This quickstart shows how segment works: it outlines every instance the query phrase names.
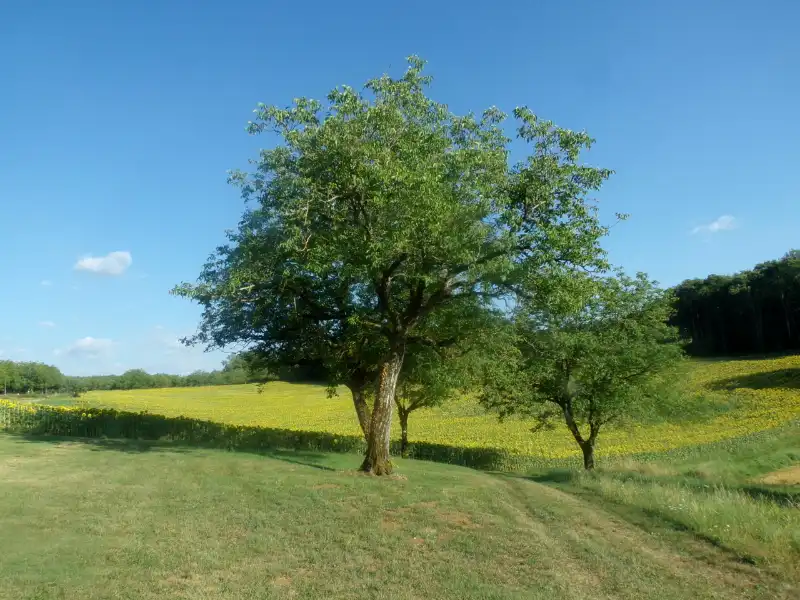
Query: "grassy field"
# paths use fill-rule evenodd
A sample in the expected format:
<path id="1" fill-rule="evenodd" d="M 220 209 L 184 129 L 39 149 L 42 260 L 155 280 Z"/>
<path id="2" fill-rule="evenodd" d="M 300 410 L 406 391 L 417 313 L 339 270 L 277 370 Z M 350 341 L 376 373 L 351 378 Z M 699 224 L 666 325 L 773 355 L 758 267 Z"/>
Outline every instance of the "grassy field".
<path id="1" fill-rule="evenodd" d="M 774 428 L 800 417 L 800 355 L 775 359 L 694 362 L 687 369 L 685 386 L 676 397 L 665 398 L 655 414 L 641 416 L 637 423 L 604 431 L 599 440 L 598 454 L 602 457 L 656 452 L 716 442 Z M 254 385 L 99 392 L 86 393 L 85 399 L 90 405 L 176 416 L 185 416 L 238 425 L 270 427 L 356 436 L 360 434 L 349 394 L 345 388 L 333 399 L 328 399 L 322 386 L 282 383 L 269 383 L 260 395 Z M 409 440 L 469 448 L 496 448 L 526 456 L 549 458 L 576 456 L 576 446 L 564 428 L 530 434 L 531 422 L 513 419 L 500 424 L 493 415 L 486 415 L 474 400 L 464 400 L 411 416 Z"/>
<path id="2" fill-rule="evenodd" d="M 536 475 L 535 480 L 549 483 L 603 507 L 610 508 L 634 521 L 641 515 L 655 516 L 673 528 L 687 531 L 734 554 L 742 561 L 762 565 L 768 565 L 795 580 L 800 580 L 800 424 L 792 424 L 715 447 L 698 449 L 690 453 L 669 453 L 658 459 L 644 463 L 633 460 L 617 461 L 593 474 L 564 470 L 554 470 Z"/>
<path id="3" fill-rule="evenodd" d="M 800 598 L 800 357 L 781 359 L 695 362 L 687 372 L 685 389 L 666 397 L 653 414 L 638 416 L 629 431 L 609 431 L 602 449 L 607 458 L 595 473 L 546 468 L 516 474 L 485 472 L 423 461 L 397 460 L 399 476 L 387 479 L 365 477 L 351 470 L 360 462 L 357 455 L 278 450 L 243 443 L 235 453 L 192 446 L 193 441 L 235 441 L 241 434 L 269 442 L 293 443 L 283 430 L 318 431 L 324 440 L 359 433 L 347 395 L 328 400 L 322 387 L 273 383 L 260 396 L 252 386 L 94 393 L 75 406 L 0 405 L 0 422 L 20 425 L 0 435 L 0 574 L 0 599 L 117 598 L 267 599 L 274 598 L 418 598 L 721 599 Z M 532 434 L 524 421 L 499 423 L 468 399 L 412 420 L 412 439 L 469 448 L 501 448 L 542 458 L 542 466 L 574 451 L 565 431 Z M 111 430 L 132 437 L 170 431 L 192 435 L 167 441 L 103 439 Z M 62 428 L 91 436 L 66 438 L 33 435 Z M 147 415 L 86 408 L 87 404 L 154 413 Z"/>
<path id="4" fill-rule="evenodd" d="M 32 438 L 0 434 L 0 529 L 4 545 L 0 557 L 0 598 L 18 600 L 49 599 L 267 599 L 276 598 L 463 599 L 722 599 L 799 597 L 796 574 L 784 560 L 782 547 L 762 561 L 744 561 L 736 549 L 640 509 L 653 499 L 596 497 L 588 479 L 548 485 L 517 476 L 495 475 L 458 467 L 418 461 L 398 461 L 400 476 L 392 479 L 367 478 L 351 471 L 354 456 L 276 451 L 262 455 L 195 449 L 156 442 Z M 620 474 L 598 474 L 596 484 Z M 785 441 L 773 440 L 774 455 Z"/>

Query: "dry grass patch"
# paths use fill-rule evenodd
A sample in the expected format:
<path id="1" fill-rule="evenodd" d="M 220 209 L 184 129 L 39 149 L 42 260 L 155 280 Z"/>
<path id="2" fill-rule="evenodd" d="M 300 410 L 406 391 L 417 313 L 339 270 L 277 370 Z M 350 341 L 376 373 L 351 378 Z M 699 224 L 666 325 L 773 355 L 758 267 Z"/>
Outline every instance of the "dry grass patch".
<path id="1" fill-rule="evenodd" d="M 777 470 L 770 473 L 760 479 L 761 483 L 772 485 L 800 485 L 800 465 L 793 466 Z"/>

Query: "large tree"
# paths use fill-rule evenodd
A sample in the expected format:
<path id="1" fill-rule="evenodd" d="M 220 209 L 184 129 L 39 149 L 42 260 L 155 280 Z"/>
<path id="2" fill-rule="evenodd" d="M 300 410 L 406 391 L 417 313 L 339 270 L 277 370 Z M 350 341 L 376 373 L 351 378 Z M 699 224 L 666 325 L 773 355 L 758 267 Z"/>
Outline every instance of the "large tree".
<path id="1" fill-rule="evenodd" d="M 521 307 L 516 318 L 516 339 L 503 358 L 489 365 L 481 399 L 484 404 L 502 415 L 519 414 L 536 418 L 539 427 L 552 427 L 553 419 L 561 419 L 581 450 L 586 470 L 593 469 L 595 445 L 602 427 L 653 406 L 666 383 L 665 374 L 679 363 L 682 353 L 676 330 L 666 324 L 672 310 L 671 294 L 659 288 L 642 273 L 633 278 L 619 274 L 598 278 L 573 279 L 575 293 L 569 302 L 536 304 Z"/>
<path id="2" fill-rule="evenodd" d="M 479 116 L 457 115 L 425 94 L 431 78 L 423 73 L 423 61 L 413 56 L 403 77 L 384 76 L 368 81 L 361 92 L 346 86 L 329 92 L 326 103 L 300 97 L 288 108 L 259 105 L 249 133 L 271 132 L 280 142 L 259 154 L 250 173 L 234 172 L 231 178 L 251 205 L 229 242 L 211 256 L 197 284 L 181 284 L 174 293 L 196 300 L 205 308 L 198 335 L 186 341 L 213 347 L 241 341 L 284 362 L 310 360 L 342 379 L 366 369 L 365 381 L 377 381 L 366 433 L 367 450 L 362 469 L 375 474 L 390 473 L 389 446 L 395 391 L 407 351 L 418 344 L 438 345 L 437 334 L 427 324 L 439 311 L 479 299 L 487 303 L 514 297 L 537 284 L 553 264 L 589 269 L 604 263 L 598 240 L 606 233 L 585 195 L 599 188 L 611 171 L 581 164 L 579 155 L 593 143 L 586 133 L 559 128 L 523 107 L 514 110 L 518 138 L 532 148 L 529 156 L 515 165 L 509 164 L 509 140 L 502 127 L 506 115 L 492 107 Z"/>

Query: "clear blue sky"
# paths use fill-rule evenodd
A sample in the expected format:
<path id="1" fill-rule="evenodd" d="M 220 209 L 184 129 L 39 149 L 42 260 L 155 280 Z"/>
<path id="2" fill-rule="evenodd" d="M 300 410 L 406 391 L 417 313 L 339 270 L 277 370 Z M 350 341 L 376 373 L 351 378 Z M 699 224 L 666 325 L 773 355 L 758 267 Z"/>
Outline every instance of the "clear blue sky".
<path id="1" fill-rule="evenodd" d="M 167 293 L 176 282 L 195 279 L 206 257 L 236 223 L 243 207 L 235 189 L 226 185 L 226 170 L 245 165 L 265 140 L 246 136 L 244 126 L 257 102 L 285 105 L 298 96 L 323 97 L 335 84 L 355 85 L 384 72 L 399 74 L 409 53 L 424 56 L 434 77 L 433 95 L 459 112 L 496 105 L 507 111 L 523 104 L 563 126 L 588 130 L 598 141 L 586 160 L 617 171 L 599 196 L 607 220 L 617 211 L 631 213 L 631 220 L 615 227 L 606 244 L 613 261 L 631 271 L 644 270 L 667 286 L 687 278 L 741 270 L 800 246 L 800 121 L 800 3 L 795 1 L 457 2 L 348 3 L 144 0 L 137 2 L 5 0 L 0 15 L 0 357 L 53 363 L 69 374 L 117 372 L 134 367 L 175 372 L 217 367 L 224 355 L 180 348 L 175 338 L 193 331 L 199 318 L 198 308 Z"/>

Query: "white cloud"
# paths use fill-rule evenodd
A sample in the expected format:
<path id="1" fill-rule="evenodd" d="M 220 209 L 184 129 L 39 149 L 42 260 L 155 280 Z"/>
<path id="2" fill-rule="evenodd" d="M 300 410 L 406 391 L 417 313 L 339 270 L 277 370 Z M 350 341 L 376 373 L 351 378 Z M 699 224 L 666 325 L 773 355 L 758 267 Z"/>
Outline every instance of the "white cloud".
<path id="1" fill-rule="evenodd" d="M 39 321 L 39 326 L 47 328 L 52 328 L 56 326 L 54 322 L 50 321 Z"/>
<path id="2" fill-rule="evenodd" d="M 732 215 L 723 215 L 710 223 L 694 227 L 691 232 L 692 234 L 703 233 L 716 233 L 721 231 L 732 230 L 738 226 L 738 221 Z"/>
<path id="3" fill-rule="evenodd" d="M 63 349 L 58 349 L 54 352 L 58 355 L 62 354 L 90 358 L 97 358 L 109 354 L 112 349 L 114 344 L 111 339 L 99 338 L 95 338 L 88 336 L 77 340 L 67 347 Z"/>
<path id="4" fill-rule="evenodd" d="M 106 256 L 96 257 L 89 256 L 81 259 L 74 265 L 74 270 L 84 271 L 88 271 L 104 275 L 118 276 L 124 273 L 132 263 L 132 257 L 130 252 L 126 251 L 117 251 L 108 253 Z"/>
<path id="5" fill-rule="evenodd" d="M 52 286 L 52 282 L 49 280 L 42 280 L 40 283 L 41 286 L 43 286 L 47 287 Z"/>

